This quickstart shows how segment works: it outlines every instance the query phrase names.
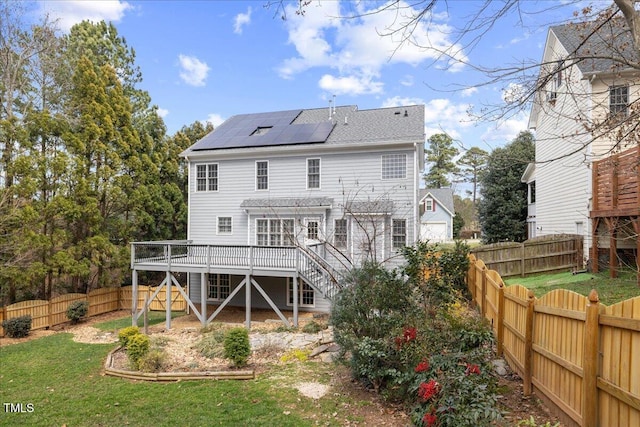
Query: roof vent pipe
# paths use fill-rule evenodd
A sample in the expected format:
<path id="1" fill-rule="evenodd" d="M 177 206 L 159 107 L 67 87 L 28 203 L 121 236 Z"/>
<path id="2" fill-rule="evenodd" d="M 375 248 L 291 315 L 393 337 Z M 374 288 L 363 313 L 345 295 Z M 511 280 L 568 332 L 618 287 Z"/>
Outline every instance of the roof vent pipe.
<path id="1" fill-rule="evenodd" d="M 404 117 L 408 117 L 408 113 L 406 109 L 405 109 L 404 113 Z"/>

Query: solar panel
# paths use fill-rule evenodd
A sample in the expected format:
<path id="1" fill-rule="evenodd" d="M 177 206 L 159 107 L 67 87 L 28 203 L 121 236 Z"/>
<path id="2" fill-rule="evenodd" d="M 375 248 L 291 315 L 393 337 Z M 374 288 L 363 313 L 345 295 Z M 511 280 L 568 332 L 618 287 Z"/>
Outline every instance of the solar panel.
<path id="1" fill-rule="evenodd" d="M 332 130 L 334 125 L 329 121 L 296 124 L 292 123 L 303 110 L 288 110 L 284 111 L 241 115 L 234 116 L 226 121 L 211 133 L 207 135 L 190 148 L 194 151 L 249 147 L 287 145 L 325 142 Z"/>

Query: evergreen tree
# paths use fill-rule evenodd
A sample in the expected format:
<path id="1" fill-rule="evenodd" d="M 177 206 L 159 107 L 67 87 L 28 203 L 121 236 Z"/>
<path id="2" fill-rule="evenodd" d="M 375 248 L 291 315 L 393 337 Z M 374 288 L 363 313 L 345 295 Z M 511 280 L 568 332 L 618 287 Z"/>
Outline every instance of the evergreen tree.
<path id="1" fill-rule="evenodd" d="M 488 153 L 478 147 L 472 147 L 463 154 L 462 156 L 457 162 L 459 169 L 457 176 L 461 178 L 462 182 L 467 182 L 471 183 L 473 187 L 472 194 L 472 200 L 475 206 L 477 200 L 476 196 L 479 182 L 480 174 L 486 164 Z"/>
<path id="2" fill-rule="evenodd" d="M 501 241 L 524 241 L 526 237 L 527 195 L 527 185 L 521 182 L 522 175 L 528 163 L 535 159 L 534 138 L 530 132 L 526 131 L 520 133 L 511 143 L 502 148 L 497 148 L 489 155 L 486 170 L 481 179 L 481 191 L 482 198 L 479 202 L 478 209 L 479 217 L 484 240 L 488 243 L 493 243 Z"/>
<path id="3" fill-rule="evenodd" d="M 443 133 L 434 135 L 427 140 L 429 146 L 425 149 L 426 161 L 431 164 L 429 170 L 423 177 L 427 188 L 446 188 L 452 185 L 447 175 L 456 173 L 458 169 L 452 159 L 458 154 L 458 150 L 454 147 L 452 138 L 448 135 Z"/>

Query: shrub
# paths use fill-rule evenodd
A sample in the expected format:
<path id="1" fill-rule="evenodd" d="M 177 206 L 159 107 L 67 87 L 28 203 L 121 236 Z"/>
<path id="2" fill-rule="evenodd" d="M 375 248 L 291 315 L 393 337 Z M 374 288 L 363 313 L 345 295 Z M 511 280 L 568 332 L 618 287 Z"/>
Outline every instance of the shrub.
<path id="1" fill-rule="evenodd" d="M 74 301 L 67 307 L 66 314 L 67 318 L 71 321 L 72 324 L 76 324 L 81 319 L 87 315 L 89 307 L 88 301 Z"/>
<path id="2" fill-rule="evenodd" d="M 311 321 L 303 326 L 302 328 L 302 332 L 311 334 L 316 333 L 324 329 L 326 329 L 326 327 L 314 321 Z"/>
<path id="3" fill-rule="evenodd" d="M 128 346 L 129 340 L 132 336 L 139 334 L 140 334 L 140 329 L 136 326 L 129 326 L 131 327 L 126 327 L 121 329 L 118 334 L 119 342 L 121 346 L 125 348 Z"/>
<path id="4" fill-rule="evenodd" d="M 235 367 L 240 367 L 245 366 L 250 355 L 251 351 L 248 332 L 245 328 L 239 327 L 230 329 L 225 335 L 224 340 L 224 357 L 231 360 Z"/>
<path id="5" fill-rule="evenodd" d="M 155 348 L 150 350 L 139 358 L 138 363 L 138 369 L 143 372 L 157 372 L 163 370 L 166 358 L 166 353 L 160 349 Z"/>
<path id="6" fill-rule="evenodd" d="M 3 321 L 2 326 L 7 336 L 13 338 L 20 338 L 28 336 L 32 326 L 32 317 L 29 315 L 25 315 Z"/>
<path id="7" fill-rule="evenodd" d="M 128 342 L 126 348 L 126 352 L 128 356 L 130 361 L 135 369 L 140 369 L 140 361 L 144 355 L 148 353 L 150 345 L 150 341 L 149 336 L 139 333 L 129 337 Z"/>

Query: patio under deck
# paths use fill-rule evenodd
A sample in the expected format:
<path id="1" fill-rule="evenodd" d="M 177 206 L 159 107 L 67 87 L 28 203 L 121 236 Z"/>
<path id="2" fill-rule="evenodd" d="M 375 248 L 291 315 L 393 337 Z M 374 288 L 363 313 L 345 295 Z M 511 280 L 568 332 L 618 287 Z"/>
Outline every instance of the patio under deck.
<path id="1" fill-rule="evenodd" d="M 163 286 L 167 286 L 166 319 L 167 330 L 171 325 L 171 315 L 170 288 L 175 285 L 186 301 L 188 305 L 204 326 L 213 320 L 220 312 L 241 290 L 245 289 L 245 321 L 247 329 L 251 323 L 251 287 L 257 290 L 285 325 L 289 326 L 289 322 L 259 283 L 255 280 L 254 276 L 291 277 L 293 281 L 293 323 L 297 327 L 299 302 L 298 280 L 303 280 L 326 298 L 331 300 L 339 290 L 338 280 L 340 275 L 319 255 L 309 248 L 224 245 L 195 244 L 188 241 L 164 241 L 162 242 L 133 242 L 131 249 L 131 260 L 133 295 L 132 308 L 132 321 L 134 325 Z M 245 276 L 244 280 L 233 289 L 228 296 L 209 317 L 207 310 L 200 309 L 207 306 L 206 293 L 206 277 L 207 273 L 219 273 Z M 137 305 L 138 296 L 138 271 L 165 271 L 167 276 L 139 312 Z M 176 272 L 197 273 L 201 274 L 199 307 L 194 303 L 173 275 Z"/>

